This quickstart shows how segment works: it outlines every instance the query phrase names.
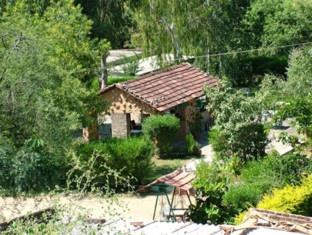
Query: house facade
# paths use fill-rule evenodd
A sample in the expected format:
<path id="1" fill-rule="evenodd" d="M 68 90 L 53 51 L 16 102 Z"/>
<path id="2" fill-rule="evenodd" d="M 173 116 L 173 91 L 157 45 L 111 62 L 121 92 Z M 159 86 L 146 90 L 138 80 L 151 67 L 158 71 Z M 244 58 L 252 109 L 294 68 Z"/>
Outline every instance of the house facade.
<path id="1" fill-rule="evenodd" d="M 209 114 L 202 107 L 204 100 L 204 92 L 203 90 L 205 86 L 214 87 L 218 85 L 218 81 L 215 77 L 210 76 L 188 63 L 183 63 L 178 65 L 144 74 L 133 80 L 108 86 L 101 90 L 100 94 L 108 105 L 108 109 L 105 113 L 106 117 L 110 117 L 112 137 L 125 137 L 140 130 L 140 126 L 145 118 L 151 115 L 160 115 L 169 113 L 177 116 L 181 121 L 180 137 L 185 136 L 186 133 L 190 132 L 196 121 L 200 121 L 202 126 L 206 126 L 205 122 L 209 122 Z"/>

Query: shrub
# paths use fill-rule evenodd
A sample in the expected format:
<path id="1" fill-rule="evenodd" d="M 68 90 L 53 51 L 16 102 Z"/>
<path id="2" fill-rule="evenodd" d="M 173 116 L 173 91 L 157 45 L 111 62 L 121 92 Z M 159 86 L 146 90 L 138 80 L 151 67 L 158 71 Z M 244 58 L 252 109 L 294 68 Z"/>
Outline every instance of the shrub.
<path id="1" fill-rule="evenodd" d="M 228 174 L 228 169 L 224 165 L 214 162 L 211 165 L 206 163 L 201 163 L 198 167 L 196 171 L 196 178 L 193 184 L 196 190 L 196 204 L 190 207 L 190 213 L 189 217 L 195 222 L 200 223 L 207 223 L 207 221 L 215 224 L 224 223 L 230 216 L 232 212 L 231 207 L 223 204 L 222 198 L 227 189 L 227 187 L 231 175 Z"/>
<path id="2" fill-rule="evenodd" d="M 260 182 L 261 183 L 234 185 L 230 187 L 228 192 L 226 192 L 223 198 L 224 204 L 232 206 L 235 210 L 237 214 L 238 213 L 254 205 L 261 199 L 261 195 L 265 192 L 271 187 L 267 184 L 263 184 Z"/>
<path id="3" fill-rule="evenodd" d="M 8 141 L 1 138 L 1 135 L 0 138 L 0 188 L 5 188 L 3 189 L 11 188 L 12 186 L 11 180 L 12 182 L 11 174 L 12 160 L 12 156 L 14 152 L 14 148 L 13 147 Z"/>
<path id="4" fill-rule="evenodd" d="M 306 172 L 311 173 L 312 161 L 304 156 L 294 154 L 290 154 L 285 156 L 271 155 L 261 160 L 255 160 L 249 163 L 241 170 L 241 174 L 239 178 L 239 181 L 229 186 L 229 190 L 225 194 L 223 198 L 225 204 L 233 206 L 235 208 L 236 214 L 252 206 L 254 207 L 259 201 L 265 193 L 269 192 L 274 188 L 283 186 L 287 184 L 297 184 L 300 182 L 302 175 Z"/>
<path id="5" fill-rule="evenodd" d="M 172 115 L 156 115 L 148 118 L 144 121 L 143 126 L 143 132 L 146 137 L 153 142 L 159 155 L 161 156 L 165 156 L 171 153 L 173 148 L 173 145 L 176 139 L 178 130 L 179 130 L 180 126 L 180 122 L 178 118 Z"/>
<path id="6" fill-rule="evenodd" d="M 272 194 L 269 194 L 263 197 L 263 199 L 258 203 L 257 208 L 289 213 L 298 214 L 309 216 L 312 216 L 312 174 L 302 180 L 302 184 L 298 185 L 299 186 L 288 185 L 281 189 L 277 189 L 273 190 Z"/>
<path id="7" fill-rule="evenodd" d="M 265 132 L 264 125 L 257 123 L 251 123 L 245 124 L 240 126 L 230 139 L 230 148 L 233 153 L 234 154 L 239 157 L 245 162 L 251 159 L 263 157 L 265 154 L 265 147 L 267 143 L 267 136 Z"/>
<path id="8" fill-rule="evenodd" d="M 245 212 L 242 212 L 236 216 L 235 216 L 234 220 L 234 224 L 238 225 L 244 222 L 247 212 L 248 211 L 243 211 Z"/>
<path id="9" fill-rule="evenodd" d="M 214 127 L 214 128 L 211 129 L 209 133 L 209 141 L 212 145 L 214 151 L 219 158 L 224 158 L 225 156 L 229 157 L 231 153 L 229 151 L 229 146 L 227 145 L 226 138 L 225 134 L 219 129 Z"/>
<path id="10" fill-rule="evenodd" d="M 187 153 L 191 155 L 199 156 L 201 153 L 198 142 L 195 140 L 192 134 L 187 134 L 186 137 L 186 143 Z"/>
<path id="11" fill-rule="evenodd" d="M 87 144 L 80 145 L 77 150 L 78 154 L 83 161 L 88 161 L 94 152 L 97 152 L 99 155 L 97 161 L 99 166 L 101 163 L 106 165 L 112 169 L 119 171 L 126 177 L 136 177 L 136 184 L 141 184 L 145 178 L 148 176 L 150 169 L 153 150 L 152 146 L 150 142 L 143 138 L 128 138 L 126 139 L 111 139 L 100 142 L 100 141 L 91 142 Z"/>
<path id="12" fill-rule="evenodd" d="M 226 130 L 222 130 L 218 128 L 214 128 L 210 131 L 209 135 L 209 139 L 212 145 L 214 150 L 219 158 L 226 160 L 232 156 L 236 156 L 240 158 L 243 164 L 249 160 L 263 157 L 265 154 L 265 148 L 267 141 L 267 139 L 264 126 L 262 124 L 254 123 L 249 123 L 240 125 L 233 129 Z"/>
<path id="13" fill-rule="evenodd" d="M 124 74 L 135 76 L 136 74 L 139 70 L 139 61 L 136 57 L 135 59 L 129 58 L 131 59 L 128 59 L 127 63 L 125 63 L 122 67 Z"/>
<path id="14" fill-rule="evenodd" d="M 76 190 L 80 194 L 84 194 L 90 192 L 103 194 L 108 194 L 114 192 L 114 188 L 119 190 L 124 189 L 128 190 L 132 188 L 131 181 L 134 177 L 124 176 L 122 172 L 111 168 L 108 164 L 110 156 L 106 154 L 101 154 L 95 151 L 91 155 L 84 159 L 72 152 L 69 156 L 70 156 L 72 165 L 71 169 L 67 172 L 67 189 L 72 190 Z"/>
<path id="15" fill-rule="evenodd" d="M 31 139 L 26 141 L 24 145 L 16 151 L 12 151 L 12 148 L 7 146 L 6 151 L 4 147 L 0 148 L 0 174 L 4 176 L 0 181 L 2 188 L 12 193 L 31 192 L 37 192 L 46 190 L 58 184 L 62 183 L 62 176 L 65 176 L 64 161 L 53 156 L 46 150 L 46 147 L 43 141 L 39 139 Z"/>
<path id="16" fill-rule="evenodd" d="M 135 79 L 137 77 L 133 76 L 127 76 L 123 75 L 125 76 L 109 76 L 108 79 L 108 85 L 112 85 L 118 83 L 124 82 Z M 96 79 L 94 85 L 97 90 L 98 87 L 98 82 Z"/>
<path id="17" fill-rule="evenodd" d="M 197 202 L 196 206 L 190 207 L 191 211 L 190 218 L 194 221 L 203 223 L 209 221 L 214 223 L 233 222 L 234 217 L 238 214 L 250 207 L 255 207 L 265 193 L 269 193 L 273 188 L 282 187 L 288 184 L 296 184 L 300 183 L 303 175 L 312 173 L 312 161 L 304 156 L 293 154 L 282 156 L 272 154 L 260 160 L 249 161 L 240 171 L 240 175 L 235 177 L 235 170 L 232 166 L 237 164 L 229 160 L 225 163 L 215 162 L 211 165 L 205 164 L 200 165 L 196 172 L 196 177 L 194 184 L 197 194 Z"/>

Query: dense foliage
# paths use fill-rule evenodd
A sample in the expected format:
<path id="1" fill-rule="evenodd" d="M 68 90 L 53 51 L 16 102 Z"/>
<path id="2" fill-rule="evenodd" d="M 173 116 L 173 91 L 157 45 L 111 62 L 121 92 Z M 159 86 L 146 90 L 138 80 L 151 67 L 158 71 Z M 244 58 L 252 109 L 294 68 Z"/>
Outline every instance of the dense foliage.
<path id="1" fill-rule="evenodd" d="M 257 208 L 289 213 L 310 216 L 312 215 L 312 189 L 311 185 L 312 181 L 312 175 L 303 179 L 301 184 L 296 186 L 288 185 L 281 189 L 277 189 L 273 190 L 272 194 L 265 195 L 262 200 L 258 203 Z"/>
<path id="2" fill-rule="evenodd" d="M 190 134 L 187 134 L 185 138 L 186 146 L 186 150 L 189 155 L 198 156 L 200 156 L 201 155 L 200 146 L 198 142 L 194 139 L 193 135 L 189 133 Z"/>
<path id="3" fill-rule="evenodd" d="M 160 63 L 166 63 L 166 53 L 172 53 L 176 63 L 182 60 L 183 55 L 190 55 L 195 56 L 195 63 L 208 72 L 214 74 L 220 74 L 228 76 L 235 85 L 242 86 L 257 85 L 264 74 L 272 73 L 285 76 L 289 52 L 296 44 L 308 42 L 312 40 L 311 27 L 312 17 L 311 13 L 312 5 L 309 0 L 297 1 L 288 0 L 284 1 L 280 0 L 244 0 L 240 1 L 226 0 L 219 1 L 187 0 L 154 0 L 150 1 L 142 0 L 97 0 L 87 1 L 75 0 L 74 3 L 81 6 L 84 14 L 93 21 L 91 32 L 92 38 L 104 38 L 110 41 L 113 48 L 138 47 L 143 48 L 147 55 L 158 55 L 161 59 Z M 55 1 L 52 0 L 42 0 L 38 1 L 24 0 L 26 9 L 43 14 L 49 5 Z M 9 6 L 20 0 L 3 0 L 0 5 L 0 15 L 8 5 Z M 243 51 L 256 48 L 263 48 L 255 51 L 240 53 Z M 217 55 L 225 52 L 231 52 L 228 54 Z M 294 46 L 286 47 L 284 46 L 295 44 Z"/>
<path id="4" fill-rule="evenodd" d="M 234 216 L 250 207 L 256 207 L 263 196 L 272 192 L 280 192 L 277 197 L 267 196 L 268 204 L 264 209 L 276 209 L 287 212 L 307 214 L 309 210 L 310 196 L 306 194 L 306 187 L 297 186 L 306 174 L 311 175 L 311 161 L 306 155 L 309 151 L 301 152 L 304 147 L 309 145 L 311 137 L 311 75 L 311 47 L 306 47 L 298 50 L 294 50 L 290 57 L 287 79 L 270 75 L 266 75 L 259 90 L 250 95 L 246 95 L 228 86 L 221 85 L 217 94 L 210 90 L 206 91 L 210 109 L 215 117 L 215 126 L 210 133 L 211 142 L 217 155 L 233 157 L 225 164 L 230 166 L 235 176 L 233 180 L 223 188 L 222 200 L 219 200 L 220 208 L 224 208 L 229 214 L 227 218 L 224 211 L 214 218 L 223 218 L 228 221 L 233 221 Z M 242 155 L 231 155 L 229 149 L 233 146 L 238 146 L 241 150 L 241 143 L 234 145 L 234 140 L 248 143 L 249 139 L 264 147 L 266 138 L 254 139 L 247 130 L 242 136 L 236 127 L 248 125 L 263 125 L 263 114 L 273 109 L 273 122 L 287 119 L 301 134 L 300 138 L 307 143 L 298 149 L 298 136 L 282 136 L 283 141 L 290 142 L 295 149 L 293 154 L 285 156 L 270 155 L 261 160 L 248 161 L 258 157 L 252 150 L 249 158 L 245 151 Z M 203 204 L 199 211 L 205 211 L 209 205 Z M 286 209 L 289 205 L 290 210 L 285 210 L 279 205 L 283 204 Z M 290 192 L 298 189 L 298 195 Z M 245 165 L 241 164 L 241 158 L 245 160 Z M 287 197 L 287 204 L 282 198 Z M 271 123 L 264 123 L 269 127 Z M 199 192 L 206 192 L 201 188 Z M 217 195 L 221 190 L 216 190 Z M 212 185 L 211 181 L 206 185 Z M 275 208 L 272 204 L 277 203 Z M 241 219 L 243 214 L 237 218 Z M 278 189 L 285 186 L 285 189 Z M 236 135 L 240 137 L 236 139 Z M 200 176 L 197 180 L 201 180 Z"/>
<path id="5" fill-rule="evenodd" d="M 227 190 L 227 186 L 231 179 L 231 175 L 229 169 L 221 163 L 214 162 L 213 164 L 201 163 L 203 164 L 199 165 L 196 171 L 196 178 L 193 184 L 196 190 L 197 195 L 196 198 L 196 204 L 190 208 L 190 217 L 194 222 L 201 223 L 208 223 L 218 224 L 223 223 L 226 219 L 230 217 L 231 211 L 231 207 L 226 206 L 222 202 L 222 197 Z"/>
<path id="6" fill-rule="evenodd" d="M 312 96 L 311 88 L 312 76 L 312 47 L 307 47 L 300 50 L 296 50 L 292 53 L 289 61 L 288 78 L 287 82 L 280 82 L 279 86 L 283 87 L 282 88 L 282 94 L 285 96 L 284 99 L 286 103 L 282 106 L 279 113 L 281 116 L 281 118 L 295 118 L 297 125 L 298 129 L 302 132 L 312 138 L 312 123 L 311 119 L 312 113 L 312 102 L 311 104 Z"/>
<path id="7" fill-rule="evenodd" d="M 96 69 L 99 50 L 108 50 L 109 44 L 104 41 L 98 43 L 89 39 L 89 33 L 92 23 L 81 12 L 81 8 L 75 6 L 71 0 L 62 0 L 50 4 L 42 14 L 35 14 L 36 8 L 30 10 L 25 1 L 18 1 L 9 5 L 1 17 L 0 26 L 0 111 L 0 138 L 11 145 L 3 147 L 11 151 L 2 151 L 3 155 L 7 155 L 0 161 L 16 161 L 2 164 L 15 166 L 16 175 L 12 176 L 18 185 L 14 189 L 27 191 L 47 187 L 47 182 L 56 179 L 51 185 L 59 184 L 58 180 L 62 179 L 64 184 L 65 175 L 63 169 L 67 152 L 71 147 L 73 140 L 73 131 L 91 122 L 87 114 L 97 107 L 96 111 L 101 112 L 105 106 L 99 99 L 96 93 L 89 85 L 97 75 Z M 34 141 L 41 144 L 39 149 L 30 148 L 28 144 Z M 55 174 L 53 178 L 47 169 L 53 170 Z M 0 172 L 5 171 L 1 166 Z M 55 167 L 61 167 L 56 171 Z"/>
<path id="8" fill-rule="evenodd" d="M 16 150 L 13 145 L 3 141 L 0 144 L 0 166 L 1 172 L 0 189 L 5 190 L 9 193 L 16 194 L 26 192 L 37 192 L 50 190 L 55 185 L 63 185 L 64 186 L 66 170 L 66 159 L 58 158 L 47 151 L 45 144 L 41 139 L 28 139 L 22 147 Z"/>
<path id="9" fill-rule="evenodd" d="M 113 48 L 122 48 L 129 45 L 131 36 L 130 35 L 132 30 L 131 29 L 134 25 L 130 8 L 132 1 L 126 0 L 91 0 L 86 1 L 82 0 L 75 0 L 76 4 L 80 4 L 83 8 L 83 12 L 94 22 L 92 28 L 92 36 L 99 38 L 104 38 L 110 41 Z"/>
<path id="10" fill-rule="evenodd" d="M 145 120 L 143 126 L 144 138 L 116 139 L 74 145 L 73 133 L 79 128 L 91 126 L 96 130 L 98 115 L 106 107 L 98 95 L 99 58 L 107 54 L 111 44 L 113 48 L 140 47 L 145 50 L 145 55 L 157 55 L 161 66 L 167 63 L 164 54 L 171 53 L 175 63 L 181 62 L 184 55 L 195 57 L 189 60 L 210 74 L 219 75 L 222 81 L 217 88 L 205 90 L 209 110 L 215 120 L 215 125 L 208 135 L 218 158 L 211 164 L 203 164 L 198 167 L 194 184 L 197 191 L 196 206 L 191 207 L 190 217 L 193 221 L 217 223 L 232 222 L 235 216 L 251 206 L 311 216 L 311 179 L 312 161 L 305 156 L 311 153 L 312 121 L 312 29 L 312 2 L 308 0 L 295 1 L 289 0 L 209 0 L 94 0 L 90 1 L 74 0 L 2 0 L 0 4 L 0 189 L 14 194 L 49 190 L 57 185 L 63 186 L 66 181 L 69 188 L 85 192 L 92 191 L 94 187 L 103 191 L 126 189 L 130 187 L 129 183 L 137 185 L 143 183 L 149 173 L 153 151 L 152 142 L 160 156 L 169 156 L 175 150 L 180 122 L 172 115 L 153 116 Z M 293 153 L 282 157 L 274 154 L 266 156 L 267 132 L 273 122 L 287 119 L 300 133 L 299 137 L 282 137 L 296 148 Z M 190 154 L 198 154 L 198 145 L 192 135 L 186 135 L 186 151 Z M 133 75 L 137 70 L 137 61 L 132 58 L 130 63 L 124 67 L 125 72 Z M 273 115 L 272 123 L 262 121 L 268 113 Z M 297 149 L 298 138 L 306 143 Z M 109 78 L 109 84 L 116 83 L 116 78 Z M 134 78 L 129 76 L 119 80 L 126 80 Z"/>
<path id="11" fill-rule="evenodd" d="M 312 40 L 311 27 L 312 16 L 311 11 L 312 5 L 310 1 L 275 0 L 271 1 L 263 0 L 246 0 L 240 1 L 224 0 L 220 1 L 184 0 L 171 0 L 167 1 L 159 0 L 143 1 L 136 10 L 135 18 L 138 33 L 134 35 L 138 45 L 143 45 L 146 53 L 160 56 L 165 53 L 173 53 L 175 60 L 180 61 L 183 55 L 190 55 L 195 56 L 195 63 L 212 74 L 220 74 L 228 76 L 235 85 L 242 86 L 248 86 L 258 84 L 262 76 L 269 73 L 285 75 L 289 52 L 292 47 L 283 48 L 285 45 L 308 42 Z M 255 48 L 264 48 L 260 50 L 244 53 L 239 52 Z M 228 54 L 217 55 L 224 52 L 231 52 Z M 166 60 L 163 55 L 162 60 Z"/>
<path id="12" fill-rule="evenodd" d="M 98 154 L 97 160 L 93 170 L 94 171 L 100 174 L 103 169 L 102 165 L 104 165 L 111 169 L 117 170 L 121 174 L 126 178 L 134 178 L 131 182 L 135 185 L 140 185 L 149 174 L 151 165 L 151 160 L 153 152 L 152 144 L 148 142 L 145 138 L 129 138 L 125 139 L 111 139 L 104 141 L 92 142 L 78 146 L 77 150 L 77 154 L 81 162 L 88 162 L 92 156 L 94 152 Z M 103 179 L 101 183 L 105 186 L 106 182 Z M 114 186 L 114 181 L 112 180 L 111 184 Z"/>
<path id="13" fill-rule="evenodd" d="M 296 185 L 301 182 L 301 177 L 312 172 L 312 160 L 300 155 L 291 154 L 286 156 L 272 155 L 268 156 L 261 160 L 253 160 L 240 169 L 240 173 L 236 173 L 235 164 L 233 160 L 224 165 L 220 162 L 215 162 L 211 165 L 205 164 L 200 165 L 196 172 L 196 179 L 194 183 L 197 193 L 197 205 L 191 208 L 191 217 L 194 221 L 204 223 L 208 221 L 214 223 L 233 222 L 236 215 L 250 207 L 255 207 L 265 194 L 271 192 L 275 188 L 279 188 L 289 184 Z"/>
<path id="14" fill-rule="evenodd" d="M 265 193 L 271 191 L 273 188 L 280 187 L 287 184 L 298 184 L 304 174 L 312 173 L 312 161 L 304 156 L 292 154 L 285 156 L 271 155 L 266 157 L 260 161 L 253 161 L 247 164 L 242 170 L 238 178 L 234 183 L 230 184 L 228 190 L 223 196 L 223 200 L 226 205 L 230 205 L 235 208 L 236 213 L 246 209 L 252 206 L 256 206 L 257 203 Z"/>
<path id="15" fill-rule="evenodd" d="M 177 138 L 177 134 L 180 127 L 180 122 L 178 118 L 172 115 L 154 115 L 144 120 L 143 127 L 143 132 L 146 137 L 155 144 L 156 150 L 160 156 L 164 156 L 170 154 L 173 148 L 173 144 L 174 144 Z"/>
<path id="16" fill-rule="evenodd" d="M 261 123 L 262 104 L 254 97 L 245 95 L 243 91 L 232 88 L 229 84 L 224 82 L 216 89 L 206 89 L 206 94 L 208 102 L 208 108 L 214 117 L 215 119 L 215 125 L 210 132 L 210 138 L 212 145 L 220 159 L 227 159 L 234 156 L 238 157 L 244 162 L 250 159 L 264 156 L 266 143 L 266 132 L 263 123 Z"/>

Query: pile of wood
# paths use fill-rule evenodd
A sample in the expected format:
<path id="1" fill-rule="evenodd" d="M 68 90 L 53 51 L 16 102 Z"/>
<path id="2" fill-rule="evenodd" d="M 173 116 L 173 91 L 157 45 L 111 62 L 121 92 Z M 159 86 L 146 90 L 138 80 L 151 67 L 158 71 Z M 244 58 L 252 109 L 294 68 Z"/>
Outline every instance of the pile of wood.
<path id="1" fill-rule="evenodd" d="M 283 213 L 281 213 L 253 208 L 248 211 L 243 223 L 237 226 L 222 225 L 222 229 L 227 233 L 224 234 L 232 234 L 234 231 L 236 235 L 241 235 L 248 234 L 250 231 L 261 228 L 268 228 L 276 230 L 291 232 L 295 232 L 305 234 L 312 235 L 312 217 L 309 217 L 298 215 Z"/>
<path id="2" fill-rule="evenodd" d="M 55 214 L 55 209 L 53 208 L 45 208 L 47 209 L 40 210 L 33 213 L 27 214 L 13 219 L 9 221 L 0 223 L 0 234 L 3 230 L 4 231 L 15 222 L 20 221 L 27 221 L 34 220 L 39 223 L 47 223 L 50 218 Z"/>

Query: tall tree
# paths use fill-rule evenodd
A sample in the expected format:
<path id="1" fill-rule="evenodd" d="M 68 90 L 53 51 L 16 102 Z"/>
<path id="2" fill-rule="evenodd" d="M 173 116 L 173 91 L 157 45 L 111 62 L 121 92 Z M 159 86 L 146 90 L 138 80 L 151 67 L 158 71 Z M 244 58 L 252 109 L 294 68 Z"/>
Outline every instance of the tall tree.
<path id="1" fill-rule="evenodd" d="M 235 1 L 225 0 L 219 1 L 195 0 L 191 1 L 181 0 L 172 0 L 168 1 L 154 0 L 144 0 L 136 13 L 136 20 L 138 24 L 138 29 L 141 34 L 141 42 L 147 54 L 155 54 L 160 55 L 164 53 L 173 53 L 174 57 L 178 62 L 181 58 L 182 54 L 191 55 L 195 55 L 211 54 L 228 49 L 232 49 L 234 44 L 237 48 L 234 35 L 238 34 L 239 23 L 249 5 L 249 1 Z M 215 72 L 216 62 L 219 62 L 219 58 L 210 58 L 208 56 L 197 60 L 202 67 L 206 67 L 208 71 L 211 69 Z"/>
<path id="2" fill-rule="evenodd" d="M 7 8 L 5 15 L 1 17 L 0 28 L 0 98 L 0 134 L 12 140 L 16 147 L 22 146 L 24 142 L 33 137 L 43 139 L 50 149 L 56 153 L 62 154 L 72 141 L 72 130 L 81 127 L 83 121 L 87 125 L 92 121 L 86 114 L 91 110 L 101 111 L 104 105 L 97 96 L 98 87 L 94 90 L 90 89 L 93 81 L 97 82 L 99 74 L 100 54 L 109 49 L 109 44 L 103 40 L 99 49 L 97 42 L 89 40 L 89 32 L 91 28 L 91 22 L 81 12 L 81 8 L 75 6 L 71 0 L 52 1 L 42 16 L 29 12 L 25 1 L 19 1 Z"/>
<path id="3" fill-rule="evenodd" d="M 92 34 L 93 37 L 104 38 L 111 42 L 112 48 L 122 48 L 125 46 L 126 42 L 130 40 L 130 36 L 131 28 L 133 24 L 130 13 L 129 8 L 129 0 L 87 0 L 89 1 L 81 0 L 75 0 L 76 3 L 81 5 L 85 14 L 93 21 Z"/>
<path id="4" fill-rule="evenodd" d="M 160 55 L 166 53 L 173 53 L 176 61 L 180 62 L 182 54 L 198 56 L 195 61 L 201 68 L 206 69 L 209 73 L 227 75 L 236 85 L 243 86 L 255 84 L 266 73 L 286 75 L 286 70 L 289 48 L 277 50 L 264 50 L 253 53 L 240 53 L 240 51 L 256 48 L 306 42 L 311 40 L 312 5 L 310 0 L 296 1 L 270 0 L 242 0 L 238 1 L 228 0 L 217 1 L 213 0 L 194 0 L 190 1 L 182 0 L 171 0 L 167 1 L 157 0 L 143 0 L 135 15 L 139 33 L 135 35 L 137 40 L 137 45 L 142 45 L 147 54 Z M 215 55 L 223 52 L 234 52 L 227 55 Z"/>
<path id="5" fill-rule="evenodd" d="M 308 0 L 295 1 L 291 0 L 255 0 L 246 14 L 244 22 L 244 26 L 250 37 L 246 39 L 250 42 L 250 46 L 276 46 L 295 43 L 305 42 L 311 40 L 312 34 L 312 28 L 311 24 L 312 20 L 312 2 Z"/>

